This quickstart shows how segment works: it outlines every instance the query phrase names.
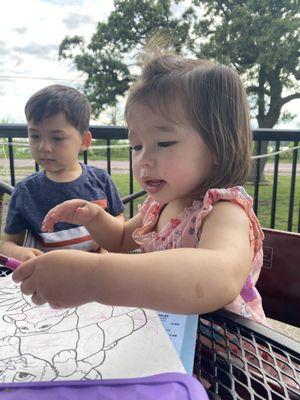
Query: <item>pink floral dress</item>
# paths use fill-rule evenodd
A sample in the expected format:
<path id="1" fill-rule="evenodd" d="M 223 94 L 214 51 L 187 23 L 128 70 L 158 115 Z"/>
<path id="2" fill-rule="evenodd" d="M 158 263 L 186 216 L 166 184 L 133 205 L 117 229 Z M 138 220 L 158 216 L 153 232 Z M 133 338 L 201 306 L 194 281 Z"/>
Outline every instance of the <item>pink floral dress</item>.
<path id="1" fill-rule="evenodd" d="M 245 211 L 249 219 L 249 235 L 251 247 L 254 255 L 252 261 L 251 270 L 242 290 L 238 297 L 224 308 L 263 324 L 268 325 L 263 311 L 261 297 L 256 288 L 255 285 L 259 276 L 263 261 L 262 243 L 264 236 L 259 223 L 252 208 L 252 199 L 245 191 L 243 187 L 237 186 L 227 189 L 211 189 L 206 192 L 203 201 L 195 200 L 191 206 L 184 209 L 182 213 L 175 218 L 173 218 L 157 233 L 153 230 L 157 223 L 163 206 L 156 202 L 150 197 L 141 205 L 139 210 L 143 219 L 143 226 L 135 230 L 133 234 L 133 239 L 140 245 L 142 252 L 150 252 L 175 248 L 197 247 L 201 233 L 204 219 L 212 210 L 215 203 L 221 200 L 230 201 L 240 205 Z"/>

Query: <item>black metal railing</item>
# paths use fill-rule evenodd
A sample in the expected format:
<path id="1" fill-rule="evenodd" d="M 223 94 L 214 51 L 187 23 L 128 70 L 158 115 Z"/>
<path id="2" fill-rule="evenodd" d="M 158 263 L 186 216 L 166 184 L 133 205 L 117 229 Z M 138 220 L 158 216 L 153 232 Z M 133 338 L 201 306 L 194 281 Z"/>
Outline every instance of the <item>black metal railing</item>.
<path id="1" fill-rule="evenodd" d="M 276 223 L 278 204 L 278 200 L 280 168 L 282 164 L 282 154 L 280 153 L 284 147 L 292 147 L 288 161 L 288 169 L 285 173 L 289 182 L 289 187 L 288 212 L 286 218 L 286 230 L 300 232 L 300 185 L 296 186 L 296 182 L 300 174 L 299 152 L 298 148 L 300 140 L 300 130 L 286 130 L 258 129 L 253 131 L 253 137 L 255 145 L 255 156 L 261 155 L 262 143 L 267 140 L 274 148 L 274 154 L 272 157 L 272 185 L 267 202 L 270 202 L 267 219 L 263 226 L 267 227 L 276 228 Z M 8 152 L 10 183 L 14 186 L 16 183 L 14 145 L 18 144 L 15 139 L 20 138 L 27 138 L 26 124 L 0 124 L 0 140 L 8 145 Z M 112 140 L 127 139 L 127 128 L 118 126 L 90 126 L 94 139 L 100 139 L 104 140 L 106 147 L 106 169 L 110 175 L 115 161 L 112 159 L 111 150 Z M 263 191 L 265 182 L 262 181 L 261 164 L 263 159 L 258 157 L 255 161 L 256 166 L 256 170 L 253 188 L 254 210 L 260 218 L 260 203 L 267 200 L 262 200 L 261 192 Z M 134 193 L 134 181 L 132 171 L 131 151 L 128 146 L 128 167 L 129 181 L 128 194 Z M 131 217 L 134 213 L 134 200 L 130 198 L 129 205 L 129 213 Z M 85 152 L 83 159 L 85 163 L 89 163 L 89 152 Z M 35 169 L 38 170 L 38 165 L 35 163 Z"/>
<path id="2" fill-rule="evenodd" d="M 299 162 L 299 152 L 300 130 L 283 130 L 263 129 L 253 130 L 253 139 L 256 144 L 256 156 L 261 155 L 262 142 L 266 141 L 274 143 L 274 152 L 272 186 L 271 203 L 269 227 L 274 229 L 275 225 L 277 204 L 278 184 L 281 150 L 282 142 L 284 142 L 286 148 L 288 151 L 290 144 L 293 149 L 291 152 L 291 163 L 290 170 L 287 175 L 290 175 L 290 184 L 288 214 L 287 219 L 286 230 L 290 231 L 294 230 L 300 233 L 300 193 L 298 193 L 298 205 L 295 205 L 296 197 L 296 184 L 297 172 L 300 179 Z M 256 158 L 256 174 L 254 184 L 254 191 L 253 195 L 254 203 L 253 207 L 256 214 L 259 214 L 258 206 L 259 204 L 259 193 L 261 186 L 261 167 L 260 169 L 261 158 Z M 295 217 L 296 212 L 298 207 L 298 215 Z M 298 192 L 300 191 L 300 186 L 298 183 Z M 293 230 L 293 223 L 294 222 L 295 227 Z"/>

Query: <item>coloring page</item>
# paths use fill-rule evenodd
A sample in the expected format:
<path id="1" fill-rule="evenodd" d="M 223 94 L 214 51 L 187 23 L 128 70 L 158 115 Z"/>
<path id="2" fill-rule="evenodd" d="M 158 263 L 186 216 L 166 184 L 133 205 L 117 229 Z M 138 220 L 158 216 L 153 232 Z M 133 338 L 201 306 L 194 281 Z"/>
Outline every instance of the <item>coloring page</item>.
<path id="1" fill-rule="evenodd" d="M 74 308 L 54 310 L 47 305 L 37 306 L 32 303 L 29 296 L 22 295 L 18 284 L 14 283 L 10 275 L 0 279 L 0 382 L 18 382 L 47 381 L 77 379 L 104 379 L 142 377 L 165 372 L 185 372 L 178 355 L 171 342 L 156 312 L 149 310 L 133 307 L 120 307 L 108 306 L 97 303 L 90 303 Z"/>

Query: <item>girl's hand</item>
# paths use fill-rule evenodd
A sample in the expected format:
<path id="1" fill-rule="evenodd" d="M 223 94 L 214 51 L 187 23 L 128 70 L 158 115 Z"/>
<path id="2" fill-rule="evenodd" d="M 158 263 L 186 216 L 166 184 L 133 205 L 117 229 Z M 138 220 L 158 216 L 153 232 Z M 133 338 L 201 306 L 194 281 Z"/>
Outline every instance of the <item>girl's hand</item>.
<path id="1" fill-rule="evenodd" d="M 15 282 L 21 282 L 20 289 L 26 295 L 32 295 L 32 302 L 38 305 L 41 305 L 47 302 L 54 308 L 67 308 L 77 306 L 89 302 L 96 301 L 96 295 L 94 287 L 93 274 L 100 255 L 74 250 L 58 250 L 47 253 L 25 262 L 13 273 L 12 277 Z"/>
<path id="2" fill-rule="evenodd" d="M 55 224 L 59 222 L 67 222 L 72 224 L 85 225 L 87 224 L 97 216 L 100 207 L 97 205 L 87 201 L 78 199 L 72 199 L 74 200 L 69 200 L 62 203 L 50 210 L 45 217 L 42 226 L 42 231 L 47 232 L 52 232 Z"/>

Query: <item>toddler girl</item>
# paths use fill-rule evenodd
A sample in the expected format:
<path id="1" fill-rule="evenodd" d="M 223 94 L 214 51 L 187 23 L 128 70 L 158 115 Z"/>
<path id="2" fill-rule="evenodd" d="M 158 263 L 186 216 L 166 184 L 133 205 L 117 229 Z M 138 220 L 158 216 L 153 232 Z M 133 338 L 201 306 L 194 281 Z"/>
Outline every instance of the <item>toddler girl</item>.
<path id="1" fill-rule="evenodd" d="M 255 287 L 263 261 L 262 250 L 263 233 L 252 208 L 252 200 L 242 187 L 248 175 L 251 151 L 251 135 L 248 105 L 245 91 L 238 74 L 228 67 L 206 60 L 186 59 L 180 56 L 160 54 L 146 60 L 141 76 L 131 88 L 125 110 L 133 159 L 133 170 L 136 179 L 149 195 L 138 214 L 124 224 L 90 202 L 83 200 L 69 200 L 55 207 L 45 216 L 43 231 L 52 231 L 55 224 L 60 221 L 84 225 L 96 241 L 111 253 L 102 255 L 70 250 L 53 251 L 26 262 L 12 275 L 16 282 L 22 281 L 21 288 L 25 294 L 31 294 L 34 304 L 49 302 L 53 307 L 70 307 L 93 301 L 114 305 L 143 307 L 177 313 L 206 313 L 222 307 L 265 324 L 265 319 L 260 296 Z M 128 254 L 139 246 L 141 254 Z"/>

